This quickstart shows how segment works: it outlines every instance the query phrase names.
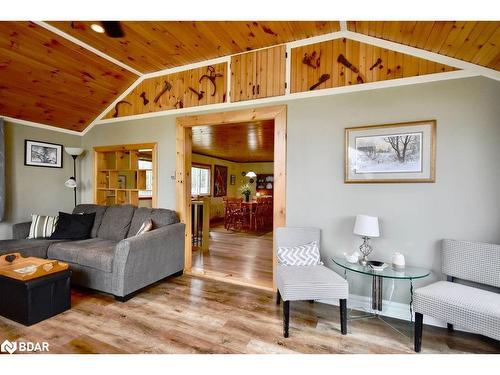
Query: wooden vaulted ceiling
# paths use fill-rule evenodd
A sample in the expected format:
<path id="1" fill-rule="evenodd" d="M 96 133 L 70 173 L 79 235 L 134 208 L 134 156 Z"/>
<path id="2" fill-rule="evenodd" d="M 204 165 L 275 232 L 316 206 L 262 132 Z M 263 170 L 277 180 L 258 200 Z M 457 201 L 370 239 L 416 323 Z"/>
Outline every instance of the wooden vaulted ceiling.
<path id="1" fill-rule="evenodd" d="M 151 72 L 215 58 L 310 37 L 317 35 L 338 31 L 340 26 L 338 21 L 217 21 L 207 21 L 125 22 L 120 22 L 126 37 L 118 39 L 112 39 L 103 34 L 96 33 L 90 29 L 90 25 L 96 22 L 64 22 L 49 22 L 54 26 L 110 55 L 143 73 Z"/>
<path id="2" fill-rule="evenodd" d="M 41 123 L 72 130 L 81 131 L 93 120 L 122 92 L 137 78 L 134 74 L 55 34 L 31 22 L 0 22 L 0 115 Z"/>
<path id="3" fill-rule="evenodd" d="M 192 152 L 198 154 L 215 157 L 235 162 L 269 162 L 274 160 L 274 120 L 268 120 L 264 121 L 240 123 L 211 126 L 196 126 L 192 128 Z"/>
<path id="4" fill-rule="evenodd" d="M 348 21 L 348 30 L 411 46 L 498 70 L 500 70 L 500 22 L 495 21 L 380 21 Z"/>
<path id="5" fill-rule="evenodd" d="M 22 21 L 18 22 L 0 22 L 0 115 L 26 120 L 81 132 L 95 119 L 128 87 L 138 78 L 135 74 L 47 29 L 36 23 Z M 340 30 L 340 23 L 336 21 L 206 21 L 122 22 L 125 38 L 114 39 L 94 32 L 89 27 L 92 22 L 68 21 L 48 22 L 60 30 L 140 72 L 145 73 L 201 61 L 333 32 Z M 347 21 L 347 30 L 407 45 L 459 59 L 500 71 L 500 22 L 447 21 Z"/>

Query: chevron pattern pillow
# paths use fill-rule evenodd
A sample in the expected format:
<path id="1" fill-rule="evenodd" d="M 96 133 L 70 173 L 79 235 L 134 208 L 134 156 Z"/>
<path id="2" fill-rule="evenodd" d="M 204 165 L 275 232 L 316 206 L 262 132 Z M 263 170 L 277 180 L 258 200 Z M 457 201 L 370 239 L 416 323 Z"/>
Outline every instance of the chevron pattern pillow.
<path id="1" fill-rule="evenodd" d="M 277 249 L 277 253 L 278 263 L 282 265 L 291 266 L 307 266 L 322 265 L 319 248 L 317 241 L 312 241 L 310 243 L 298 246 L 289 247 L 285 247 L 279 246 Z"/>

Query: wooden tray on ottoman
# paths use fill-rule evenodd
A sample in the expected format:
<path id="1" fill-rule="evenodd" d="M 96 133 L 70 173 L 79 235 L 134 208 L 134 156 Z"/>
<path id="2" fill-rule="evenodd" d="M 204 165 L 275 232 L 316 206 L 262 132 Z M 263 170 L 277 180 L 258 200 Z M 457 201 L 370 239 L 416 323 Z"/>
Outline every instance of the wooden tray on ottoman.
<path id="1" fill-rule="evenodd" d="M 13 253 L 0 256 L 0 275 L 14 279 L 24 281 L 31 280 L 36 278 L 63 271 L 68 269 L 68 264 L 60 262 L 56 260 L 52 260 L 33 257 L 22 257 L 20 253 Z"/>
<path id="2" fill-rule="evenodd" d="M 71 305 L 70 284 L 71 272 L 67 264 L 53 260 L 42 259 L 32 257 L 24 258 L 18 253 L 0 256 L 0 315 L 25 325 L 31 325 L 70 309 Z"/>

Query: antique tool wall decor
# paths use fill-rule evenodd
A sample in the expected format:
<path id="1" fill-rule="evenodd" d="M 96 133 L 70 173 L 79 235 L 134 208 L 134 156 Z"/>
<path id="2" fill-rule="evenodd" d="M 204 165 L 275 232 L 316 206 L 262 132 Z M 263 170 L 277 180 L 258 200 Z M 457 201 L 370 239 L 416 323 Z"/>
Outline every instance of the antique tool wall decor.
<path id="1" fill-rule="evenodd" d="M 124 104 L 131 105 L 131 103 L 127 101 L 123 100 L 122 100 L 118 102 L 117 102 L 114 107 L 114 112 L 112 117 L 116 118 L 117 116 L 118 118 L 119 111 L 118 113 L 119 107 L 120 105 Z"/>
<path id="2" fill-rule="evenodd" d="M 221 63 L 148 79 L 143 81 L 122 100 L 127 103 L 126 112 L 120 105 L 114 117 L 114 111 L 110 111 L 104 118 L 120 117 L 125 115 L 140 114 L 159 111 L 184 108 L 203 105 L 222 103 L 225 101 L 227 81 L 227 63 Z"/>
<path id="3" fill-rule="evenodd" d="M 291 52 L 291 93 L 352 85 L 442 72 L 453 71 L 455 68 L 371 45 L 344 38 L 293 48 Z M 315 61 L 321 54 L 321 63 L 316 66 Z M 330 79 L 325 79 L 328 74 Z"/>

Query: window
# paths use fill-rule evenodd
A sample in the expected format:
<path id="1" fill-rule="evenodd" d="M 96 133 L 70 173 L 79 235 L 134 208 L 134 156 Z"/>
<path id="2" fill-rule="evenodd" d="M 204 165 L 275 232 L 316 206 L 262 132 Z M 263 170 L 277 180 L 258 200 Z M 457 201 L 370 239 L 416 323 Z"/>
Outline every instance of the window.
<path id="1" fill-rule="evenodd" d="M 152 197 L 153 184 L 153 180 L 152 161 L 146 160 L 139 160 L 138 163 L 138 168 L 141 169 L 145 169 L 146 171 L 146 190 L 143 190 L 139 191 L 139 197 Z"/>
<path id="2" fill-rule="evenodd" d="M 192 166 L 192 188 L 191 195 L 194 196 L 206 195 L 210 195 L 210 180 L 211 168 L 208 166 L 202 166 L 196 165 L 198 166 Z"/>

